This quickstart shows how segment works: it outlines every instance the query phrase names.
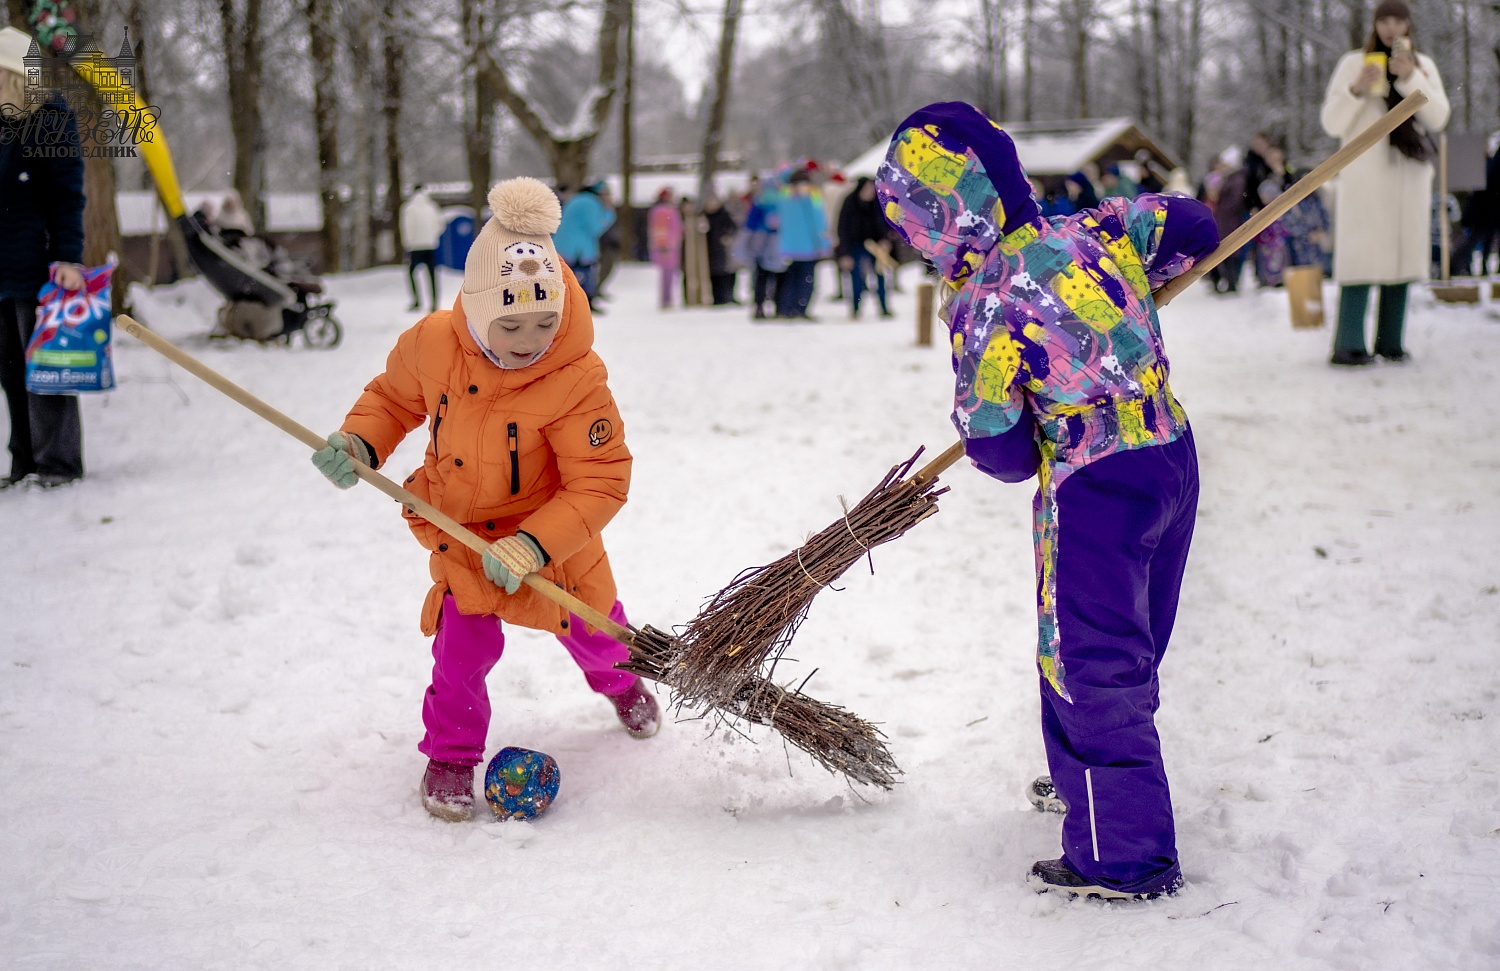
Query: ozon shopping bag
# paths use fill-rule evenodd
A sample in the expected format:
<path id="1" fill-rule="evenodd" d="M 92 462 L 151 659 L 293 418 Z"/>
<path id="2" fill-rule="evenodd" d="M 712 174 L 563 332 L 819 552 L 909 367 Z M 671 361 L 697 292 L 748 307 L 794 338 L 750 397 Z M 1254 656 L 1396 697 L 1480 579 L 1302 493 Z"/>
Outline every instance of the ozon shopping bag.
<path id="1" fill-rule="evenodd" d="M 49 280 L 40 290 L 37 325 L 25 351 L 27 391 L 38 394 L 64 394 L 112 390 L 115 384 L 111 353 L 111 279 L 116 263 L 112 260 L 103 266 L 84 269 L 85 286 L 78 291 L 65 291 Z"/>

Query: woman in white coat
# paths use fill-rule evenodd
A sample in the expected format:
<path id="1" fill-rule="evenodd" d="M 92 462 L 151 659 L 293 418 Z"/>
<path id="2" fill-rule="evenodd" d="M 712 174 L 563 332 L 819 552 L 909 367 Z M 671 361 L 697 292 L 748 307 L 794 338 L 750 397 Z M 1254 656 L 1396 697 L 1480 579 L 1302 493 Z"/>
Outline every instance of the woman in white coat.
<path id="1" fill-rule="evenodd" d="M 1339 319 L 1330 363 L 1347 366 L 1366 365 L 1375 359 L 1366 351 L 1365 319 L 1372 285 L 1380 288 L 1374 353 L 1391 362 L 1407 360 L 1402 338 L 1409 284 L 1427 278 L 1430 258 L 1430 218 L 1435 152 L 1431 136 L 1446 127 L 1451 109 L 1434 60 L 1412 48 L 1410 8 L 1401 0 L 1384 0 L 1375 9 L 1373 31 L 1363 50 L 1350 51 L 1340 60 L 1329 83 L 1321 114 L 1322 127 L 1345 144 L 1402 98 L 1420 89 L 1429 102 L 1390 136 L 1388 144 L 1372 148 L 1345 168 L 1337 181 L 1333 277 L 1341 286 Z"/>

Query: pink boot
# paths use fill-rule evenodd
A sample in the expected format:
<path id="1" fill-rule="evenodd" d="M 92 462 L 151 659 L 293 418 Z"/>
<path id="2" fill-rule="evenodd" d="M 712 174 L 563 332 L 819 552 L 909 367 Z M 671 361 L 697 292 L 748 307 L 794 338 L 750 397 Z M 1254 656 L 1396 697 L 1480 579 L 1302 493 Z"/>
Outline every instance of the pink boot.
<path id="1" fill-rule="evenodd" d="M 430 759 L 422 781 L 422 803 L 431 815 L 450 822 L 462 822 L 472 818 L 474 802 L 473 787 L 474 767 Z"/>
<path id="2" fill-rule="evenodd" d="M 614 705 L 620 721 L 632 737 L 639 739 L 648 738 L 656 734 L 660 726 L 660 710 L 655 698 L 645 690 L 641 679 L 637 678 L 630 687 L 620 694 L 608 696 Z"/>

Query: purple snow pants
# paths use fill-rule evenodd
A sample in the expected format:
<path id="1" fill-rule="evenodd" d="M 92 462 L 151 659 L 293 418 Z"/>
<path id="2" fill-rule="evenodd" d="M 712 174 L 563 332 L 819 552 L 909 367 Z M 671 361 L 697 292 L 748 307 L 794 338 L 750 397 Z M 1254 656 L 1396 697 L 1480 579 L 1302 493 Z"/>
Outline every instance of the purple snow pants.
<path id="1" fill-rule="evenodd" d="M 505 639 L 499 617 L 459 613 L 451 594 L 444 597 L 439 628 L 432 647 L 434 662 L 432 681 L 424 699 L 423 716 L 426 733 L 418 750 L 433 760 L 475 766 L 483 760 L 491 709 L 484 679 L 503 654 Z M 604 695 L 621 694 L 635 682 L 637 676 L 614 669 L 613 665 L 628 658 L 628 648 L 599 631 L 589 635 L 584 621 L 570 614 L 569 633 L 558 638 L 582 670 L 589 687 Z M 608 616 L 619 624 L 628 624 L 622 605 L 616 600 Z"/>
<path id="2" fill-rule="evenodd" d="M 1071 704 L 1041 678 L 1042 724 L 1049 767 L 1056 790 L 1068 807 L 1061 835 L 1065 859 L 1075 871 L 1100 885 L 1131 893 L 1163 891 L 1180 883 L 1171 801 L 1154 718 L 1159 702 L 1157 672 L 1172 631 L 1198 500 L 1197 458 L 1190 429 L 1173 443 L 1113 454 L 1070 474 L 1059 487 L 1056 580 L 1059 648 Z"/>

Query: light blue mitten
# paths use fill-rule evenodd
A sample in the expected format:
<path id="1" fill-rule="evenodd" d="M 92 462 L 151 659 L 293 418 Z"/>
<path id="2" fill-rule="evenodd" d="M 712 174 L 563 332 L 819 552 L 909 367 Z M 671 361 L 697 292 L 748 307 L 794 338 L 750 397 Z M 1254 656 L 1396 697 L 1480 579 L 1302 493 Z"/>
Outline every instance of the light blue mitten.
<path id="1" fill-rule="evenodd" d="M 372 457 L 367 447 L 357 436 L 336 431 L 327 437 L 328 446 L 312 453 L 312 461 L 315 467 L 341 490 L 351 488 L 358 480 L 354 464 L 357 460 L 365 465 L 373 467 Z"/>

